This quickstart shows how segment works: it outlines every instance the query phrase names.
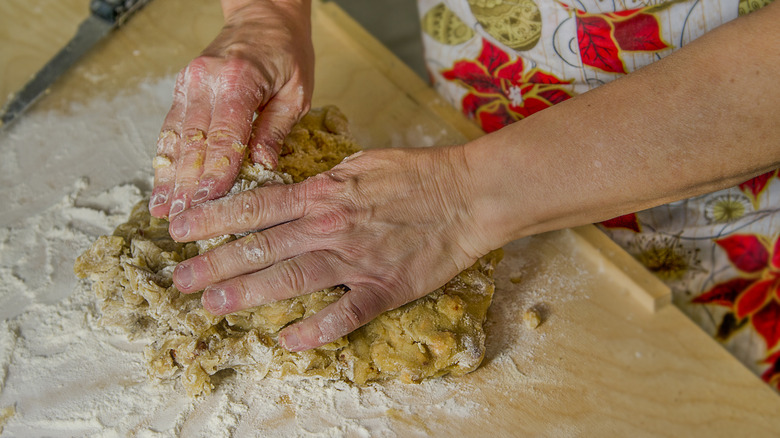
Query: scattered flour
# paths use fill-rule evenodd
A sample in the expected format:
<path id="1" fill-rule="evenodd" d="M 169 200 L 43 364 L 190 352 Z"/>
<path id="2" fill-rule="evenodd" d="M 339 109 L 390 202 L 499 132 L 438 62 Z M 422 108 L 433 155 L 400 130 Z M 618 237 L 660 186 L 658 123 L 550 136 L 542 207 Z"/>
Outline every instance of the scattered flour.
<path id="1" fill-rule="evenodd" d="M 8 132 L 0 132 L 0 204 L 7 206 L 0 213 L 0 433 L 4 437 L 107 437 L 350 436 L 361 437 L 428 436 L 436 431 L 451 430 L 453 420 L 474 425 L 478 417 L 490 421 L 490 410 L 496 408 L 496 390 L 503 394 L 502 403 L 515 404 L 511 415 L 525 415 L 517 403 L 527 398 L 545 399 L 547 390 L 562 386 L 562 378 L 548 364 L 547 345 L 560 337 L 565 319 L 558 317 L 559 306 L 567 301 L 584 299 L 576 276 L 554 275 L 557 268 L 578 269 L 567 256 L 554 258 L 546 270 L 530 255 L 539 241 L 534 238 L 512 244 L 497 272 L 497 290 L 487 325 L 488 334 L 486 359 L 478 371 L 461 378 L 442 378 L 411 386 L 398 383 L 375 384 L 362 387 L 313 379 L 264 380 L 256 376 L 220 375 L 217 390 L 209 396 L 191 401 L 175 383 L 150 382 L 145 373 L 141 342 L 129 342 L 124 335 L 102 327 L 88 285 L 77 280 L 72 271 L 73 261 L 98 235 L 111 233 L 150 186 L 149 171 L 156 133 L 169 105 L 173 78 L 164 78 L 107 102 L 97 101 L 78 106 L 66 114 L 29 113 Z M 441 142 L 444 134 L 413 127 L 397 141 L 425 145 Z M 518 322 L 523 309 L 542 303 L 546 321 L 536 330 L 528 330 Z M 576 432 L 576 425 L 562 423 L 559 427 Z M 92 178 L 73 181 L 73 176 L 88 174 Z"/>
<path id="2" fill-rule="evenodd" d="M 82 195 L 88 184 L 82 179 L 59 203 L 13 227 L 1 229 L 0 300 L 4 314 L 0 327 L 0 412 L 5 419 L 4 436 L 131 436 L 148 437 L 189 436 L 251 436 L 262 430 L 273 436 L 426 436 L 430 431 L 423 418 L 466 418 L 483 414 L 489 404 L 479 398 L 480 387 L 466 379 L 445 378 L 412 385 L 389 383 L 360 387 L 341 382 L 330 382 L 314 379 L 263 380 L 256 376 L 222 375 L 214 395 L 190 401 L 176 384 L 147 381 L 141 353 L 143 342 L 129 342 L 123 334 L 101 327 L 88 284 L 76 281 L 71 272 L 73 260 L 97 235 L 108 233 L 125 219 L 132 205 L 141 198 L 141 191 L 133 185 L 123 185 L 93 196 Z M 501 294 L 501 284 L 491 314 L 485 372 L 491 381 L 508 381 L 506 390 L 517 392 L 517 384 L 532 392 L 535 386 L 556 384 L 549 371 L 528 365 L 543 346 L 546 335 L 543 330 L 529 331 L 517 322 L 517 316 L 530 302 L 555 301 L 554 287 L 540 287 L 541 283 L 552 281 L 543 273 L 533 273 L 533 262 L 522 261 L 520 266 L 507 266 L 498 282 L 511 284 L 509 277 L 520 269 L 534 292 L 515 295 Z"/>

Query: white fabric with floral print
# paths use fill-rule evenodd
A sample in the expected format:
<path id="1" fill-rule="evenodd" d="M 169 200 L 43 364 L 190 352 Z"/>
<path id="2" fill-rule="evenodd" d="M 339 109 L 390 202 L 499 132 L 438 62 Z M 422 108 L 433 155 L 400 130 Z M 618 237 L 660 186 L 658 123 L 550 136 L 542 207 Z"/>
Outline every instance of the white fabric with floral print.
<path id="1" fill-rule="evenodd" d="M 466 0 L 419 0 L 426 62 L 433 84 L 440 94 L 490 132 L 654 62 L 718 26 L 768 4 L 770 0 Z M 776 170 L 736 187 L 602 222 L 600 228 L 673 288 L 674 302 L 706 331 L 721 341 L 741 361 L 777 389 L 780 383 L 780 176 Z"/>

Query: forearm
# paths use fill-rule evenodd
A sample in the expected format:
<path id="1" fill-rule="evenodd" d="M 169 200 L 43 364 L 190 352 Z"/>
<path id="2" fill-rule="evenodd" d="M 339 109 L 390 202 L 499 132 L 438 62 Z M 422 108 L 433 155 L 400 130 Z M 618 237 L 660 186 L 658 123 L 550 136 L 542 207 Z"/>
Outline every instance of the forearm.
<path id="1" fill-rule="evenodd" d="M 774 4 L 715 30 L 672 55 L 626 77 L 565 102 L 464 146 L 461 154 L 469 170 L 468 187 L 478 228 L 489 232 L 483 239 L 495 246 L 525 235 L 598 221 L 728 187 L 780 166 L 780 26 L 780 4 Z"/>

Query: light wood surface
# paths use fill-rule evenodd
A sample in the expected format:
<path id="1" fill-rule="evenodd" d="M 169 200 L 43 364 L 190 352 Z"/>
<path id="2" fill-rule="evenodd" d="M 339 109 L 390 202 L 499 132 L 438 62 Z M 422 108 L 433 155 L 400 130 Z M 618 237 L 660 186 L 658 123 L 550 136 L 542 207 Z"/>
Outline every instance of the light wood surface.
<path id="1" fill-rule="evenodd" d="M 407 402 L 422 408 L 411 413 L 387 412 L 392 431 L 398 436 L 713 436 L 775 436 L 780 430 L 780 398 L 669 303 L 669 291 L 593 227 L 544 234 L 506 246 L 506 257 L 497 272 L 497 291 L 488 326 L 488 352 L 482 368 L 460 379 L 444 379 L 452 397 L 474 412 L 448 409 L 445 401 L 411 397 Z M 478 129 L 449 106 L 410 71 L 333 4 L 318 5 L 313 13 L 317 58 L 315 105 L 336 103 L 350 117 L 357 139 L 367 147 L 410 146 L 456 143 L 479 135 Z M 150 80 L 170 77 L 200 51 L 221 27 L 221 15 L 216 0 L 155 0 L 125 26 L 103 42 L 58 83 L 30 114 L 73 114 L 73 103 L 110 98 Z M 86 13 L 86 0 L 5 0 L 0 21 L 0 75 L 0 97 L 17 90 L 66 40 Z M 32 187 L 30 196 L 46 196 L 86 174 L 97 191 L 133 179 L 139 168 L 148 173 L 152 148 L 128 159 L 108 144 L 97 153 L 105 166 L 118 169 L 108 178 L 74 164 L 67 181 Z M 251 411 L 242 420 L 266 434 L 297 424 L 304 415 L 317 419 L 318 412 L 297 412 L 290 409 L 282 417 L 260 421 L 251 418 Z M 527 306 L 539 306 L 546 319 L 537 330 L 522 329 L 521 314 Z M 14 133 L 0 135 L 0 146 L 24 157 L 26 146 L 13 143 Z M 139 138 L 152 144 L 157 132 L 142 132 Z M 160 119 L 158 110 L 136 117 Z M 7 226 L 14 218 L 9 215 L 0 225 Z M 13 184 L 3 179 L 3 192 Z M 243 397 L 251 401 L 251 389 Z"/>

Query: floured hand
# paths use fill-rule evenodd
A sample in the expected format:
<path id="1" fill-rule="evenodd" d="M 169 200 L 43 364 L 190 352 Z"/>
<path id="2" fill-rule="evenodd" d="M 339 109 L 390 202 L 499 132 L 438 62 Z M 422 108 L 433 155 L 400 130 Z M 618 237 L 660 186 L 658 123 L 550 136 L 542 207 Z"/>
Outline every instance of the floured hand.
<path id="1" fill-rule="evenodd" d="M 193 205 L 223 196 L 233 184 L 248 146 L 250 159 L 270 169 L 276 168 L 281 143 L 292 127 L 309 108 L 313 87 L 313 53 L 310 28 L 310 5 L 308 0 L 273 1 L 269 0 L 235 1 L 223 0 L 226 23 L 219 35 L 202 54 L 181 71 L 176 81 L 173 104 L 163 123 L 154 160 L 155 180 L 149 207 L 154 217 L 172 217 Z"/>
<path id="2" fill-rule="evenodd" d="M 225 314 L 343 284 L 350 289 L 343 297 L 310 318 L 286 328 L 280 334 L 280 343 L 289 350 L 298 351 L 326 344 L 358 328 L 384 311 L 403 305 L 436 289 L 490 250 L 474 226 L 468 197 L 464 192 L 465 168 L 460 148 L 374 150 L 358 153 L 331 170 L 294 185 L 267 186 L 196 206 L 171 219 L 170 233 L 175 240 L 189 241 L 256 230 L 262 230 L 179 264 L 174 273 L 174 281 L 180 292 L 191 293 L 204 289 L 203 304 L 212 313 Z"/>

